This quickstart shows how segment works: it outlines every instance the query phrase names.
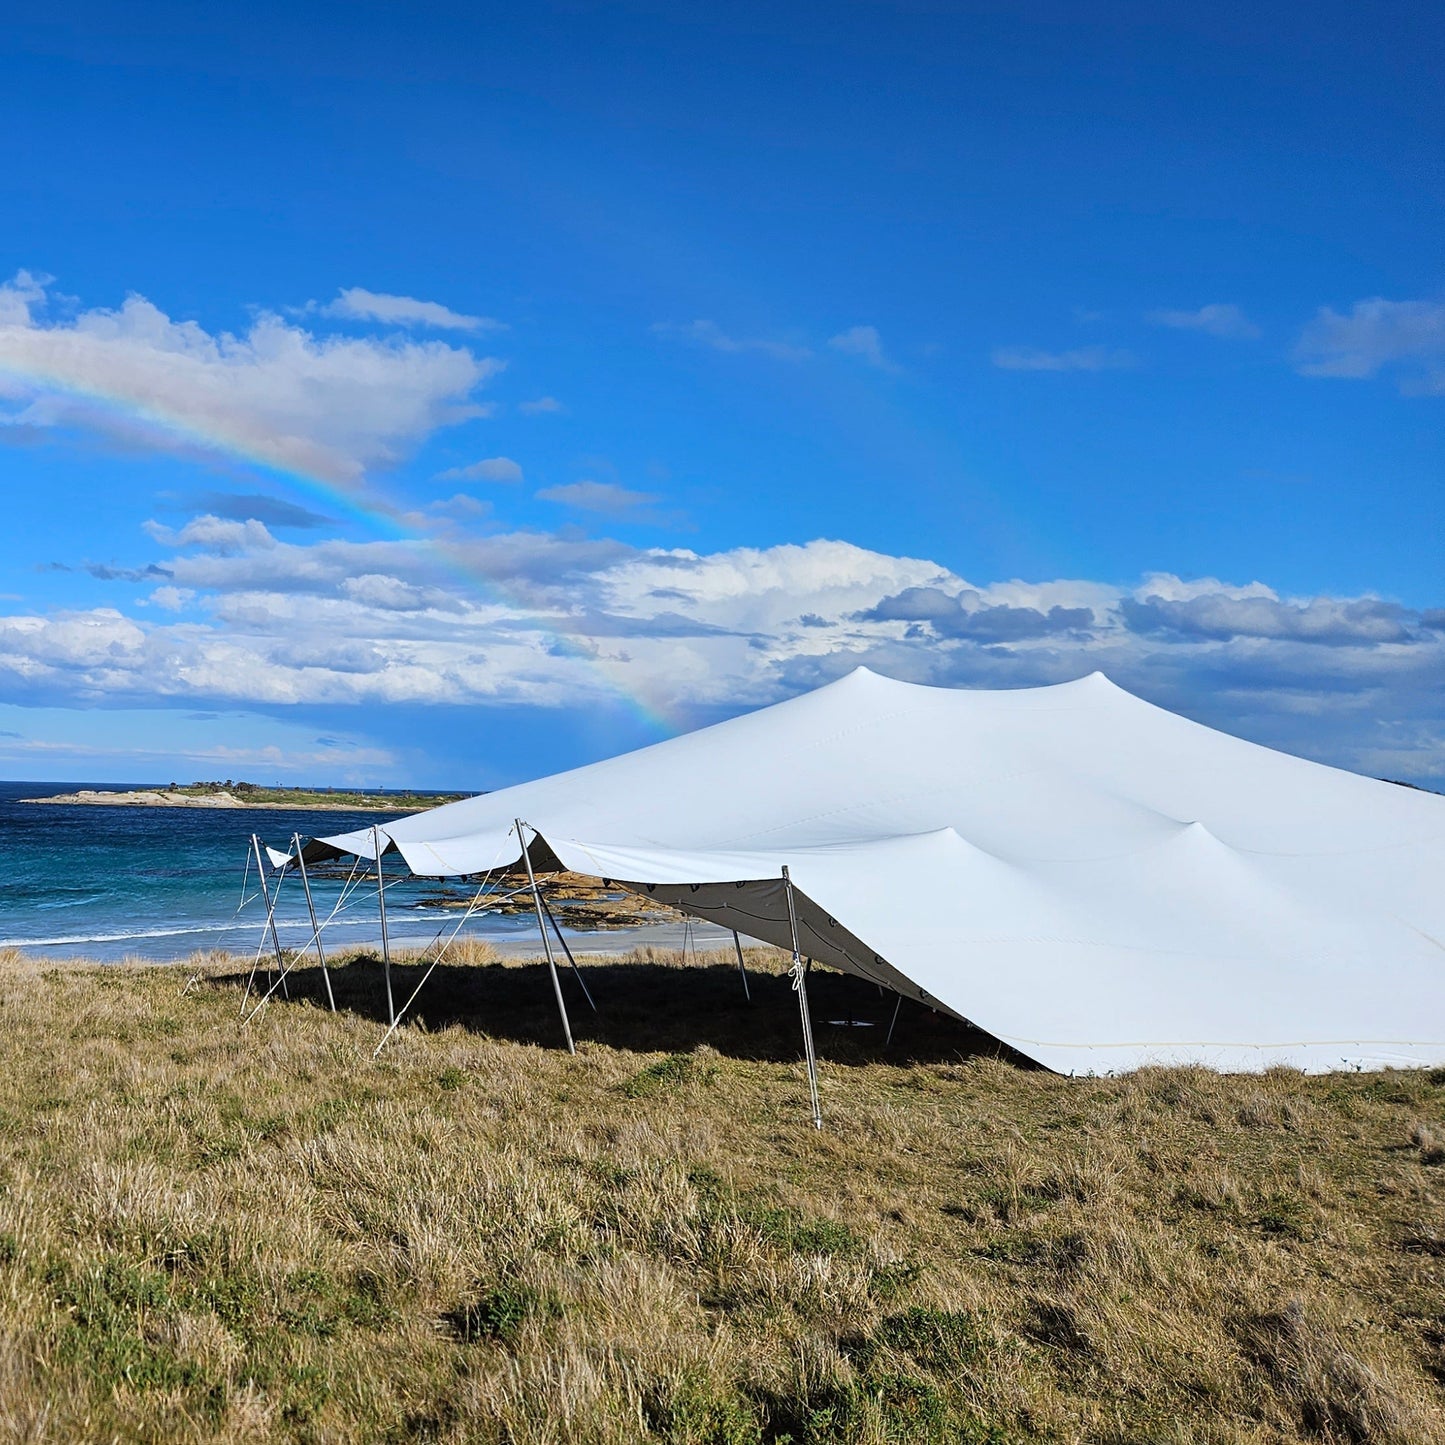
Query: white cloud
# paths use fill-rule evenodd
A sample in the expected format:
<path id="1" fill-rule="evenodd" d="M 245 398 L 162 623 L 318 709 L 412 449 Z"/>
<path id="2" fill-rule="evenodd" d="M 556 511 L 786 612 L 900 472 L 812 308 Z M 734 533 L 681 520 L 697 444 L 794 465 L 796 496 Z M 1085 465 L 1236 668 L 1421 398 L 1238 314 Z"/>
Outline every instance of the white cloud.
<path id="1" fill-rule="evenodd" d="M 34 312 L 43 309 L 46 301 L 46 289 L 53 278 L 20 269 L 9 283 L 0 283 L 0 327 L 29 325 Z"/>
<path id="2" fill-rule="evenodd" d="M 713 321 L 700 319 L 686 324 L 665 322 L 655 323 L 651 329 L 657 335 L 688 341 L 726 354 L 755 353 L 765 355 L 777 360 L 798 361 L 808 359 L 813 353 L 809 347 L 767 338 L 737 338 L 725 332 Z"/>
<path id="3" fill-rule="evenodd" d="M 659 500 L 655 494 L 634 491 L 613 483 L 584 479 L 575 483 L 546 488 L 537 493 L 537 498 L 583 510 L 610 515 L 620 515 Z"/>
<path id="4" fill-rule="evenodd" d="M 273 466 L 340 483 L 359 483 L 369 470 L 394 464 L 434 431 L 479 413 L 472 393 L 503 365 L 445 343 L 316 336 L 271 314 L 259 315 L 245 334 L 210 333 L 193 321 L 174 321 L 145 298 L 132 294 L 120 308 L 83 310 L 73 320 L 46 322 L 38 281 L 23 274 L 0 290 L 0 365 L 24 381 L 24 406 L 9 420 L 40 426 L 72 425 L 124 433 L 127 443 L 163 449 L 235 451 Z M 146 421 L 118 415 L 114 406 L 138 411 Z"/>
<path id="5" fill-rule="evenodd" d="M 1194 310 L 1156 310 L 1148 313 L 1146 319 L 1153 324 L 1176 329 L 1197 330 L 1216 337 L 1242 339 L 1258 337 L 1261 332 L 1237 304 L 1229 303 L 1211 303 Z"/>
<path id="6" fill-rule="evenodd" d="M 1080 578 L 972 583 L 927 559 L 890 556 L 836 541 L 702 553 L 524 532 L 471 538 L 442 550 L 422 542 L 277 541 L 264 531 L 227 531 L 205 517 L 163 536 L 168 587 L 191 592 L 183 617 L 111 608 L 0 617 L 0 695 L 35 706 L 376 706 L 524 704 L 560 708 L 604 706 L 619 690 L 685 717 L 768 703 L 865 663 L 893 675 L 941 685 L 1020 686 L 1064 680 L 1098 668 L 1147 698 L 1258 740 L 1379 774 L 1445 780 L 1445 609 L 1419 610 L 1376 596 L 1284 596 L 1260 581 L 1241 585 L 1157 573 L 1127 588 Z"/>
<path id="7" fill-rule="evenodd" d="M 436 329 L 477 331 L 505 329 L 504 323 L 491 318 L 458 313 L 439 303 L 398 295 L 374 292 L 358 287 L 341 289 L 336 300 L 319 309 L 322 314 L 342 319 L 372 321 L 401 327 L 414 326 Z"/>
<path id="8" fill-rule="evenodd" d="M 998 368 L 1008 370 L 1042 372 L 1094 372 L 1132 367 L 1135 363 L 1134 355 L 1125 350 L 1094 346 L 1055 352 L 1030 347 L 1015 346 L 996 348 L 991 355 L 992 364 Z"/>
<path id="9" fill-rule="evenodd" d="M 477 498 L 468 493 L 458 492 L 448 498 L 435 500 L 428 504 L 428 510 L 433 513 L 459 520 L 476 518 L 486 514 L 491 510 L 491 503 Z"/>
<path id="10" fill-rule="evenodd" d="M 450 468 L 438 474 L 439 479 L 458 481 L 471 481 L 478 480 L 502 483 L 515 483 L 523 481 L 523 470 L 517 462 L 504 456 L 483 459 L 469 465 Z"/>
<path id="11" fill-rule="evenodd" d="M 844 354 L 856 357 L 881 370 L 895 372 L 900 369 L 884 352 L 879 333 L 876 327 L 858 324 L 829 339 L 829 346 Z"/>
<path id="12" fill-rule="evenodd" d="M 1378 297 L 1358 301 L 1347 316 L 1323 307 L 1302 334 L 1294 353 L 1299 373 L 1313 377 L 1368 378 L 1388 368 L 1399 372 L 1401 390 L 1407 394 L 1445 394 L 1445 302 L 1417 301 L 1391 301 Z"/>
<path id="13" fill-rule="evenodd" d="M 168 611 L 181 611 L 194 597 L 194 593 L 191 589 L 181 588 L 167 585 L 156 588 L 150 595 L 148 600 L 150 604 Z"/>
<path id="14" fill-rule="evenodd" d="M 519 403 L 518 410 L 525 415 L 534 415 L 557 414 L 566 410 L 563 404 L 553 396 L 547 395 Z"/>

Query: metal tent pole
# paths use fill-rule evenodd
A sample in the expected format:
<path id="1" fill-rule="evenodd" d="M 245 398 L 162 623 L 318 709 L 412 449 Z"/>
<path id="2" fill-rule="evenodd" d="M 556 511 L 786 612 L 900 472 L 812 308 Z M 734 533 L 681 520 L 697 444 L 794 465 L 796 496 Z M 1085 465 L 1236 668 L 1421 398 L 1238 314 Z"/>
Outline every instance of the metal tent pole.
<path id="1" fill-rule="evenodd" d="M 899 992 L 885 1040 L 885 1048 L 890 1045 L 901 1008 L 901 1004 L 903 1000 L 903 995 Z"/>
<path id="2" fill-rule="evenodd" d="M 597 1010 L 589 989 L 554 916 L 548 904 L 542 899 L 542 905 L 558 942 L 561 946 L 589 1004 L 595 1013 Z"/>
<path id="3" fill-rule="evenodd" d="M 311 923 L 319 963 L 322 973 L 330 1010 L 335 1014 L 336 1008 L 333 991 L 321 938 L 321 931 L 318 922 L 304 862 L 302 842 L 298 831 L 293 837 L 293 841 Z"/>
<path id="4" fill-rule="evenodd" d="M 385 905 L 382 854 L 378 828 L 375 824 L 372 829 L 377 875 L 379 909 L 385 985 L 389 1019 L 389 1023 L 395 1023 L 396 1018 L 390 971 L 389 939 Z"/>
<path id="5" fill-rule="evenodd" d="M 476 896 L 450 934 L 383 1036 L 373 1053 L 373 1059 L 377 1057 L 398 1028 L 433 972 L 441 963 L 447 950 L 455 940 L 466 923 L 480 907 L 490 873 L 490 869 Z M 493 903 L 508 901 L 518 893 L 527 890 L 515 890 L 496 899 Z M 437 936 L 439 940 L 447 925 L 443 925 Z"/>
<path id="6" fill-rule="evenodd" d="M 816 1057 L 806 987 L 806 969 L 800 950 L 795 901 L 788 866 L 782 868 L 792 945 L 792 966 L 789 973 L 798 996 L 814 1128 L 821 1129 L 822 1122 L 817 1079 Z"/>
<path id="7" fill-rule="evenodd" d="M 250 993 L 255 984 L 255 980 L 266 941 L 267 926 L 264 922 L 239 1010 L 240 1015 L 244 1016 Z M 242 897 L 237 912 L 244 906 L 246 901 L 245 888 L 254 851 L 257 836 L 253 834 L 247 850 L 245 869 L 243 874 Z M 264 876 L 259 880 L 262 896 L 270 909 L 270 895 L 264 884 Z"/>
<path id="8" fill-rule="evenodd" d="M 745 965 L 743 952 L 738 931 L 732 930 L 746 1001 L 750 1001 L 750 990 Z"/>
<path id="9" fill-rule="evenodd" d="M 267 925 L 269 929 L 278 966 L 281 973 L 284 989 L 284 962 L 274 917 L 275 911 L 284 877 L 284 871 L 278 876 L 274 894 L 267 889 L 265 868 L 259 836 L 253 833 L 252 841 L 258 868 L 258 877 L 263 893 L 268 902 Z M 285 995 L 289 998 L 289 990 Z"/>
<path id="10" fill-rule="evenodd" d="M 554 955 L 544 919 L 543 907 L 521 821 L 519 817 L 515 822 L 516 831 L 531 889 L 540 933 L 549 968 L 569 1053 L 575 1054 L 576 1050 L 562 993 Z"/>

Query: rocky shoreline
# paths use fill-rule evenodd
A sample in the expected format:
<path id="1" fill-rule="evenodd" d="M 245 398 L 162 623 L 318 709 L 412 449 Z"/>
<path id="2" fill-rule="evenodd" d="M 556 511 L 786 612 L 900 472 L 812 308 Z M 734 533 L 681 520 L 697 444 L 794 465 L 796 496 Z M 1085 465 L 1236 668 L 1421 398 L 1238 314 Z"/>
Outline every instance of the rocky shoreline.
<path id="1" fill-rule="evenodd" d="M 164 790 L 136 790 L 123 792 L 83 789 L 74 793 L 17 800 L 31 804 L 209 808 L 234 809 L 305 810 L 372 813 L 397 810 L 381 800 L 368 804 L 329 802 L 323 799 L 301 802 L 245 801 L 226 791 L 198 795 Z"/>

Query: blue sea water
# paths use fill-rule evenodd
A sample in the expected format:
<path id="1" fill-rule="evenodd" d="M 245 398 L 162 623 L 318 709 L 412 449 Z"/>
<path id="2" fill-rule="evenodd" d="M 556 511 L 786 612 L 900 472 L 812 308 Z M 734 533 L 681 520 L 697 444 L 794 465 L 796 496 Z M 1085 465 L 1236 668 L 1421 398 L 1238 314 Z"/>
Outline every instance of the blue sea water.
<path id="1" fill-rule="evenodd" d="M 118 791 L 155 784 L 41 783 L 0 782 L 0 946 L 48 956 L 181 958 L 201 948 L 253 952 L 261 936 L 265 912 L 251 867 L 247 893 L 254 896 L 237 912 L 251 834 L 284 849 L 295 832 L 308 836 L 343 832 L 398 815 L 275 809 L 231 809 L 48 804 L 22 801 L 91 788 Z M 387 885 L 389 932 L 397 946 L 421 946 L 455 913 L 438 905 L 441 898 L 465 896 L 461 890 L 431 881 L 399 879 Z M 375 941 L 380 936 L 374 885 L 355 891 L 354 901 L 327 926 L 330 947 Z M 311 932 L 300 887 L 288 882 L 276 913 L 282 946 L 306 945 Z M 467 930 L 503 940 L 535 929 L 526 918 L 481 916 Z M 317 876 L 313 888 L 318 914 L 329 915 L 342 888 L 341 877 Z"/>

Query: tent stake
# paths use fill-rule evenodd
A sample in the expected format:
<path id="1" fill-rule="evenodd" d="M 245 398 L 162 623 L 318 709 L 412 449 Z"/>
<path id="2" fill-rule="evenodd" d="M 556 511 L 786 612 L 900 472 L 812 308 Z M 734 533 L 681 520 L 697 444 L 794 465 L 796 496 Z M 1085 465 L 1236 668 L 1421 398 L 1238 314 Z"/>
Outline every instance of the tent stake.
<path id="1" fill-rule="evenodd" d="M 790 973 L 798 997 L 803 1034 L 814 1129 L 821 1129 L 822 1122 L 818 1090 L 816 1058 L 806 987 L 806 968 L 800 952 L 796 912 L 793 889 L 787 864 L 782 869 L 792 942 L 792 966 Z"/>
<path id="2" fill-rule="evenodd" d="M 533 897 L 537 920 L 563 1027 L 569 1053 L 575 1054 L 576 1050 L 562 993 L 554 955 L 544 919 L 543 907 L 521 821 L 519 817 L 514 822 Z"/>
<path id="3" fill-rule="evenodd" d="M 897 995 L 897 999 L 885 1040 L 885 1048 L 891 1045 L 895 1027 L 897 1022 L 903 999 L 903 995 L 901 993 Z"/>
<path id="4" fill-rule="evenodd" d="M 396 1018 L 391 981 L 390 968 L 389 939 L 384 894 L 384 884 L 382 860 L 382 850 L 379 839 L 379 828 L 374 825 L 372 829 L 377 873 L 378 895 L 384 973 L 389 1019 L 389 1023 L 395 1024 Z"/>
<path id="5" fill-rule="evenodd" d="M 298 831 L 293 837 L 299 871 L 303 885 L 319 963 L 323 978 L 330 1010 L 335 1014 L 336 1006 L 327 964 L 324 953 L 321 937 L 321 932 L 314 907 L 309 881 L 302 854 L 303 845 Z"/>
<path id="6" fill-rule="evenodd" d="M 563 949 L 586 998 L 594 1013 L 597 1009 L 584 978 L 548 904 L 542 899 L 542 905 L 558 942 Z"/>
<path id="7" fill-rule="evenodd" d="M 743 952 L 738 931 L 732 930 L 742 982 L 746 1001 L 750 1001 L 750 990 L 745 965 Z"/>

